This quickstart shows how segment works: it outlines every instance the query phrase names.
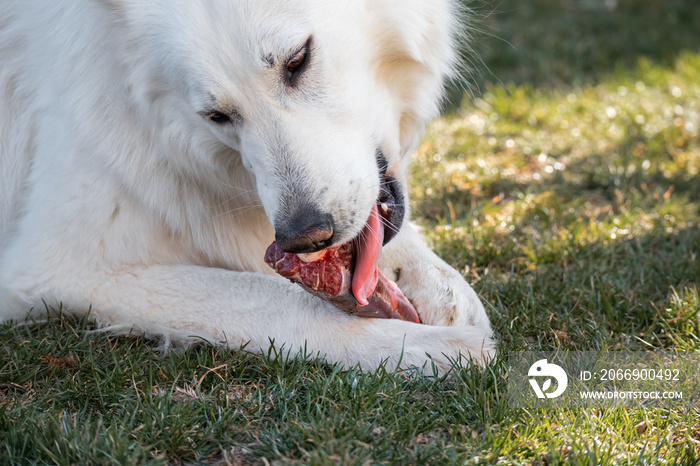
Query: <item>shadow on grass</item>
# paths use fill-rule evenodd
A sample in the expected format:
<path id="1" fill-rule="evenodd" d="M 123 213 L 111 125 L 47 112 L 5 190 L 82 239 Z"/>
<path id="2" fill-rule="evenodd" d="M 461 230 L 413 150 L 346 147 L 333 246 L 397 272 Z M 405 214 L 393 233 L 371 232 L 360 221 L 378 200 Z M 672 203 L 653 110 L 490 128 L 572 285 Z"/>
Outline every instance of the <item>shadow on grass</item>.
<path id="1" fill-rule="evenodd" d="M 464 78 L 478 93 L 488 87 L 488 83 L 528 83 L 534 86 L 574 86 L 595 82 L 602 76 L 635 66 L 641 56 L 661 65 L 672 65 L 682 51 L 700 51 L 700 2 L 694 0 L 530 0 L 526 2 L 515 0 L 460 0 L 475 11 L 476 19 L 472 30 L 474 52 L 463 50 L 464 59 L 471 65 L 472 76 Z M 452 111 L 458 106 L 462 98 L 461 85 L 455 85 L 449 91 L 447 110 Z"/>
<path id="2" fill-rule="evenodd" d="M 522 182 L 522 177 L 491 175 L 471 190 L 449 185 L 417 203 L 417 211 L 425 213 L 436 253 L 465 274 L 490 307 L 491 321 L 508 351 L 526 348 L 597 350 L 608 347 L 646 349 L 648 344 L 660 348 L 698 348 L 698 297 L 683 299 L 683 294 L 697 292 L 700 280 L 700 188 L 697 175 L 690 174 L 673 155 L 658 148 L 647 158 L 634 155 L 640 137 L 632 130 L 625 139 L 609 149 L 567 161 L 565 170 L 543 173 L 540 181 Z M 553 161 L 565 154 L 552 154 Z"/>
<path id="3" fill-rule="evenodd" d="M 690 203 L 700 201 L 700 186 L 698 175 L 690 173 L 684 169 L 683 153 L 684 147 L 673 148 L 681 156 L 677 156 L 664 149 L 670 140 L 679 139 L 675 134 L 676 128 L 671 128 L 669 134 L 660 133 L 650 140 L 643 137 L 633 128 L 627 128 L 628 135 L 614 147 L 578 158 L 568 157 L 565 170 L 555 171 L 551 174 L 542 173 L 539 181 L 526 181 L 510 176 L 493 176 L 485 178 L 476 185 L 475 189 L 461 189 L 455 185 L 446 185 L 427 196 L 415 200 L 414 210 L 423 213 L 423 218 L 431 224 L 439 223 L 441 219 L 451 219 L 458 222 L 472 220 L 472 210 L 490 202 L 494 205 L 516 199 L 526 194 L 539 195 L 549 193 L 558 197 L 561 204 L 588 196 L 609 204 L 616 213 L 632 200 L 627 194 L 634 195 L 638 204 L 650 209 L 672 196 L 679 197 Z M 558 153 L 549 154 L 554 161 L 568 155 L 576 149 L 572 146 Z M 635 154 L 640 145 L 656 156 L 639 156 Z M 697 144 L 697 137 L 687 143 Z"/>
<path id="4" fill-rule="evenodd" d="M 669 233 L 653 231 L 643 236 L 619 240 L 603 240 L 585 245 L 571 245 L 558 254 L 546 249 L 539 256 L 540 262 L 534 269 L 527 267 L 500 269 L 504 264 L 491 263 L 480 270 L 491 270 L 474 283 L 474 288 L 483 298 L 498 338 L 506 351 L 532 350 L 598 350 L 611 349 L 636 351 L 658 349 L 697 350 L 700 346 L 696 336 L 700 329 L 698 292 L 700 272 L 700 260 L 696 252 L 700 250 L 700 228 L 685 228 Z"/>

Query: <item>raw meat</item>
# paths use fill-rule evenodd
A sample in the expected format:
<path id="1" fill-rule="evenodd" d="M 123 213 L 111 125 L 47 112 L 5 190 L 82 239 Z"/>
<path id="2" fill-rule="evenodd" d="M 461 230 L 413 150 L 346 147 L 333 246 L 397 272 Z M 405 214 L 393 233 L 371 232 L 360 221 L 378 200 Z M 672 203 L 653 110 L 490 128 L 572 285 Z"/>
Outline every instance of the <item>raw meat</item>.
<path id="1" fill-rule="evenodd" d="M 313 256 L 314 260 L 306 262 L 299 255 L 283 252 L 274 241 L 266 252 L 265 262 L 281 275 L 301 285 L 309 292 L 327 301 L 347 313 L 355 316 L 406 320 L 412 322 L 421 323 L 414 307 L 402 293 L 396 284 L 389 280 L 375 265 L 376 283 L 373 291 L 364 286 L 364 292 L 371 292 L 366 298 L 367 304 L 362 306 L 353 294 L 353 274 L 355 266 L 355 256 L 352 242 L 333 248 L 328 248 Z"/>

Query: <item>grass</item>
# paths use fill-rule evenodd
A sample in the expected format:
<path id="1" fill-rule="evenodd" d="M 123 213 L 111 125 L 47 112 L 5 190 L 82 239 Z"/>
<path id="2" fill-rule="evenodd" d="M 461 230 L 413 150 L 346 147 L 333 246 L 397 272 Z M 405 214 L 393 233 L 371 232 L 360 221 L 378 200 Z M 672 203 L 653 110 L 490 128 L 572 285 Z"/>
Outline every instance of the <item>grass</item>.
<path id="1" fill-rule="evenodd" d="M 291 358 L 281 360 L 203 345 L 162 354 L 156 343 L 137 336 L 113 337 L 91 332 L 92 323 L 62 316 L 45 323 L 0 328 L 0 464 L 261 464 L 267 462 L 326 464 L 404 463 L 411 464 L 700 464 L 700 406 L 692 410 L 638 409 L 531 411 L 509 409 L 503 395 L 508 352 L 524 350 L 675 349 L 700 351 L 700 50 L 697 22 L 700 7 L 691 2 L 649 2 L 647 11 L 621 0 L 614 11 L 591 9 L 598 2 L 536 0 L 488 20 L 513 29 L 502 34 L 522 47 L 508 72 L 511 51 L 486 50 L 485 59 L 508 85 L 483 84 L 485 94 L 465 100 L 460 108 L 432 125 L 412 164 L 414 217 L 437 252 L 464 274 L 483 298 L 500 341 L 500 356 L 484 372 L 460 370 L 453 380 L 409 379 L 384 371 L 374 375 Z M 594 55 L 579 55 L 571 38 L 595 39 L 576 19 L 583 18 L 603 32 Z M 538 30 L 560 42 L 542 41 L 545 52 L 533 49 Z M 634 35 L 620 31 L 647 25 L 649 34 Z"/>
<path id="2" fill-rule="evenodd" d="M 617 70 L 623 72 L 636 66 L 639 57 L 645 57 L 667 68 L 673 67 L 678 56 L 685 52 L 697 52 L 700 48 L 700 6 L 693 0 L 531 0 L 526 2 L 511 0 L 461 0 L 478 19 L 472 25 L 473 47 L 479 55 L 465 51 L 464 55 L 474 75 L 468 81 L 478 91 L 488 89 L 491 83 L 509 83 L 564 87 L 598 82 Z M 461 98 L 461 92 L 453 92 L 453 105 L 459 105 Z"/>
<path id="3" fill-rule="evenodd" d="M 502 318 L 502 324 L 518 322 L 517 331 L 502 330 L 512 349 L 533 346 L 526 340 L 535 339 L 539 348 L 560 345 L 573 349 L 596 349 L 608 346 L 667 346 L 696 348 L 697 333 L 673 332 L 673 327 L 659 328 L 674 303 L 682 303 L 690 318 L 697 320 L 700 237 L 699 181 L 700 147 L 698 141 L 700 102 L 700 56 L 689 54 L 681 56 L 671 70 L 641 61 L 637 70 L 610 76 L 605 83 L 566 90 L 536 90 L 525 85 L 495 88 L 472 104 L 466 104 L 459 114 L 434 123 L 414 162 L 413 199 L 437 253 L 476 280 L 476 288 L 494 305 L 492 319 Z"/>

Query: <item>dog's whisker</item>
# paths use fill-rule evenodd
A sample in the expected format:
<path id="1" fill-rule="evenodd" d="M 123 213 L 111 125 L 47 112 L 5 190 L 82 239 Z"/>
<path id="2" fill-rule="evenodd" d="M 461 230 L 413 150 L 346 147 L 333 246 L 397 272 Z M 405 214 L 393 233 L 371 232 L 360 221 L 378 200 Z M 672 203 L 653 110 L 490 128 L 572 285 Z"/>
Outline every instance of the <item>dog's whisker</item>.
<path id="1" fill-rule="evenodd" d="M 246 188 L 238 186 L 236 186 L 227 182 L 226 181 L 221 179 L 217 179 L 218 182 L 228 189 L 231 189 L 239 191 L 251 192 L 255 192 L 255 190 L 253 190 Z"/>
<path id="2" fill-rule="evenodd" d="M 237 199 L 243 196 L 253 194 L 257 195 L 257 192 L 248 190 L 247 192 L 242 192 L 224 200 L 218 204 L 215 205 L 216 208 L 221 207 L 236 200 Z"/>
<path id="3" fill-rule="evenodd" d="M 249 205 L 227 210 L 223 212 L 216 214 L 211 218 L 217 218 L 235 213 L 237 216 L 251 210 L 263 207 L 261 204 L 257 204 L 253 205 Z"/>
<path id="4" fill-rule="evenodd" d="M 367 222 L 365 222 L 365 224 L 361 234 L 364 235 L 366 231 L 368 231 L 374 235 L 378 235 L 378 233 L 374 231 L 374 230 L 371 225 Z"/>
<path id="5" fill-rule="evenodd" d="M 380 220 L 384 226 L 384 227 L 389 229 L 393 232 L 395 233 L 399 233 L 399 229 L 387 220 L 383 218 L 380 218 Z"/>

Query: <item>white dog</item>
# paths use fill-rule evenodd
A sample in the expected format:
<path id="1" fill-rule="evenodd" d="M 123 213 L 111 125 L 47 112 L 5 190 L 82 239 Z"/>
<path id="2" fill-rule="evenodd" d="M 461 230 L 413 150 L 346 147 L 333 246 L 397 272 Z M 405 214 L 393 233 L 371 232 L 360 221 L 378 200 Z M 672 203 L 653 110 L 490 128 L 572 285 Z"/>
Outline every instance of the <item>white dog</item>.
<path id="1" fill-rule="evenodd" d="M 455 65 L 456 7 L 448 0 L 6 0 L 0 4 L 0 321 L 19 320 L 60 303 L 68 313 L 90 313 L 105 329 L 126 332 L 135 330 L 170 341 L 206 340 L 263 351 L 273 345 L 293 353 L 302 349 L 341 364 L 375 368 L 384 361 L 391 366 L 447 369 L 460 354 L 480 359 L 494 350 L 489 321 L 475 293 L 459 274 L 430 251 L 405 221 L 405 168 L 427 121 L 437 114 L 444 81 Z M 414 304 L 424 324 L 350 316 L 275 274 L 263 261 L 266 248 L 275 238 L 288 252 L 310 252 L 349 241 L 362 231 L 382 188 L 396 201 L 385 221 L 388 241 L 378 264 Z"/>

